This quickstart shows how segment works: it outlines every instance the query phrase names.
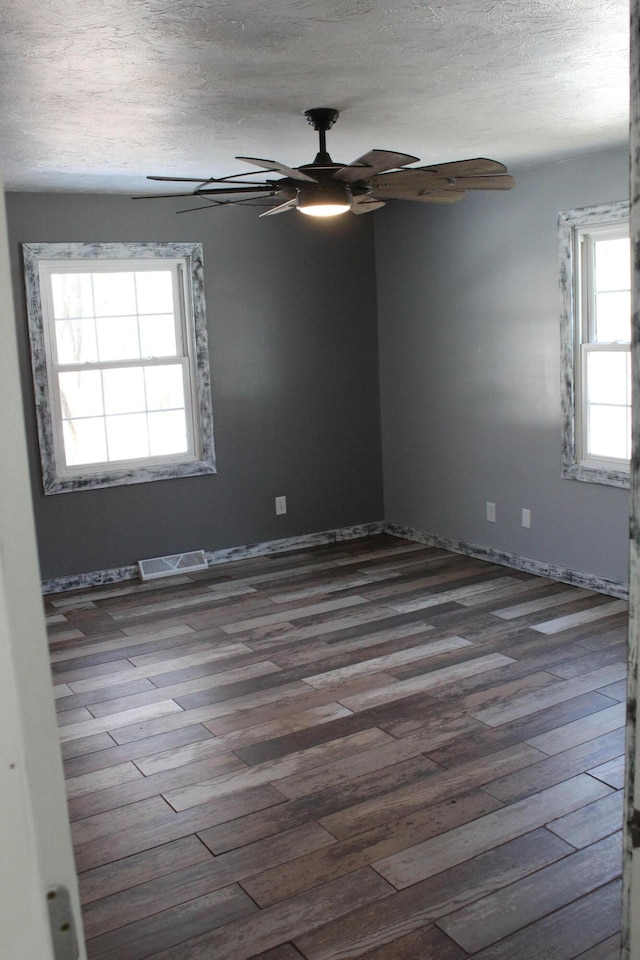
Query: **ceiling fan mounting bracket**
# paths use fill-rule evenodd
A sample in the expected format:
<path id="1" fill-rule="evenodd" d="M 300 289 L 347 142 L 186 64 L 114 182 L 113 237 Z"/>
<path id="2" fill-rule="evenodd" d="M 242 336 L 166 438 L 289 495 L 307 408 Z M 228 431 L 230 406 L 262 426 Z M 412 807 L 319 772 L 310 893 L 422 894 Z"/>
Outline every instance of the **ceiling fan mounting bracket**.
<path id="1" fill-rule="evenodd" d="M 305 115 L 309 124 L 318 132 L 327 132 L 339 118 L 339 110 L 332 108 L 313 108 L 305 111 Z"/>

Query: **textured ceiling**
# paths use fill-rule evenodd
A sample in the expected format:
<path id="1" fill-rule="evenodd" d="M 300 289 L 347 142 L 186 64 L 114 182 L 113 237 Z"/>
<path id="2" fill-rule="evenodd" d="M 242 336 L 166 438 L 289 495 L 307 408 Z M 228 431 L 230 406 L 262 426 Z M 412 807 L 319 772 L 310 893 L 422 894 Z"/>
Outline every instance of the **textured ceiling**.
<path id="1" fill-rule="evenodd" d="M 484 155 L 516 167 L 603 150 L 626 143 L 628 116 L 628 0 L 290 0 L 5 0 L 0 18 L 0 146 L 7 188 L 131 192 L 158 191 L 143 179 L 147 173 L 193 176 L 222 176 L 246 169 L 233 158 L 239 154 L 277 159 L 294 166 L 314 159 L 317 137 L 306 123 L 302 111 L 313 106 L 338 107 L 342 116 L 327 138 L 332 158 L 346 163 L 371 148 L 398 150 L 418 155 L 424 164 Z"/>

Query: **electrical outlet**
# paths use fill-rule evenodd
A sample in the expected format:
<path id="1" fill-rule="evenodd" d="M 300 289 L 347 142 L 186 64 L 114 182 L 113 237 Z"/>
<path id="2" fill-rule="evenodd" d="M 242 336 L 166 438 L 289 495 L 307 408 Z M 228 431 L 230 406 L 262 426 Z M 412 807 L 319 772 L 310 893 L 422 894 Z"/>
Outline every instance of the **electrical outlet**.
<path id="1" fill-rule="evenodd" d="M 522 508 L 522 527 L 527 528 L 531 528 L 531 510 L 527 508 Z"/>
<path id="2" fill-rule="evenodd" d="M 282 515 L 287 513 L 286 496 L 279 496 L 275 498 L 275 509 L 276 515 Z"/>
<path id="3" fill-rule="evenodd" d="M 486 521 L 496 523 L 496 507 L 495 503 L 487 501 L 486 504 Z"/>

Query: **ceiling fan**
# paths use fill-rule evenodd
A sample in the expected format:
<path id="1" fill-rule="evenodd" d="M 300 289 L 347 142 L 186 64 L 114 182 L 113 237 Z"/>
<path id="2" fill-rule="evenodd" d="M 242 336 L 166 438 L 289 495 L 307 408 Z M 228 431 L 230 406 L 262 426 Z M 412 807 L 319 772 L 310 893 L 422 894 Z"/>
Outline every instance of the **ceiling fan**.
<path id="1" fill-rule="evenodd" d="M 197 187 L 188 193 L 139 196 L 133 199 L 158 199 L 162 197 L 193 196 L 205 201 L 205 205 L 178 212 L 182 213 L 206 208 L 207 204 L 220 205 L 280 201 L 259 216 L 268 216 L 296 209 L 301 213 L 321 217 L 331 217 L 350 211 L 356 215 L 371 212 L 383 206 L 387 200 L 408 200 L 432 203 L 452 203 L 463 199 L 467 190 L 509 190 L 516 184 L 505 166 L 494 160 L 479 158 L 419 167 L 406 166 L 417 161 L 418 157 L 398 152 L 374 149 L 346 165 L 332 160 L 326 148 L 326 133 L 340 116 L 337 109 L 324 107 L 305 110 L 305 116 L 319 136 L 319 150 L 313 162 L 294 168 L 276 161 L 246 157 L 235 157 L 259 168 L 263 175 L 262 182 L 244 179 L 250 173 L 203 179 L 184 177 L 148 176 L 149 180 L 196 183 Z M 281 174 L 281 179 L 264 178 L 264 173 Z"/>

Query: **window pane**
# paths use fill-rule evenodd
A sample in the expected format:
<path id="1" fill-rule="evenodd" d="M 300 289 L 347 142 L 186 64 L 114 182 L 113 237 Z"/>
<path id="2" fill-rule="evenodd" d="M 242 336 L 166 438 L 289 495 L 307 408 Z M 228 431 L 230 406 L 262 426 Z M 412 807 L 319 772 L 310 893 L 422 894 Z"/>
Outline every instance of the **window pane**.
<path id="1" fill-rule="evenodd" d="M 595 241 L 596 291 L 614 290 L 625 290 L 630 288 L 630 242 L 628 238 Z"/>
<path id="2" fill-rule="evenodd" d="M 589 420 L 589 431 L 588 454 L 594 456 L 623 459 L 629 458 L 630 452 L 630 429 L 627 408 L 590 405 L 588 414 Z"/>
<path id="3" fill-rule="evenodd" d="M 188 448 L 186 420 L 184 411 L 170 411 L 151 413 L 148 415 L 150 456 L 168 455 L 186 452 Z"/>
<path id="4" fill-rule="evenodd" d="M 175 321 L 173 313 L 172 314 L 158 315 L 141 316 L 139 320 L 140 332 L 141 356 L 146 357 L 158 357 L 175 356 L 177 351 Z"/>
<path id="5" fill-rule="evenodd" d="M 155 271 L 136 272 L 135 277 L 137 296 L 137 309 L 140 314 L 173 313 L 174 308 L 173 297 L 173 277 L 171 271 Z"/>
<path id="6" fill-rule="evenodd" d="M 103 462 L 107 461 L 107 451 L 103 418 L 99 417 L 94 419 L 78 419 L 63 421 L 63 434 L 66 465 L 70 466 Z"/>
<path id="7" fill-rule="evenodd" d="M 95 316 L 107 316 L 128 315 L 136 313 L 136 303 L 134 277 L 132 272 L 108 272 L 92 274 L 94 290 Z"/>
<path id="8" fill-rule="evenodd" d="M 95 320 L 91 319 L 72 319 L 56 320 L 55 326 L 58 363 L 64 364 L 94 362 L 97 358 L 97 350 L 95 326 Z"/>
<path id="9" fill-rule="evenodd" d="M 109 414 L 130 413 L 146 410 L 143 367 L 134 368 L 103 370 L 103 377 L 105 412 Z"/>
<path id="10" fill-rule="evenodd" d="M 103 413 L 102 383 L 100 371 L 79 371 L 77 372 L 66 372 L 59 374 L 59 381 L 61 404 L 62 419 L 99 416 Z"/>
<path id="11" fill-rule="evenodd" d="M 128 415 L 106 417 L 106 423 L 109 460 L 126 460 L 143 458 L 149 456 L 149 450 L 147 424 L 147 418 L 145 414 L 132 414 Z"/>
<path id="12" fill-rule="evenodd" d="M 91 275 L 86 273 L 75 274 L 71 273 L 52 273 L 51 279 L 54 314 L 55 319 L 61 319 L 77 317 L 93 317 L 93 301 Z"/>
<path id="13" fill-rule="evenodd" d="M 587 355 L 587 385 L 588 399 L 590 403 L 607 404 L 627 404 L 630 400 L 628 393 L 628 378 L 627 374 L 628 352 L 600 352 L 590 351 Z"/>
<path id="14" fill-rule="evenodd" d="M 629 292 L 601 292 L 596 294 L 596 342 L 630 342 L 631 336 L 631 304 Z"/>
<path id="15" fill-rule="evenodd" d="M 152 410 L 163 410 L 175 408 L 184 408 L 185 404 L 182 365 L 172 365 L 157 367 L 149 367 L 145 369 L 147 409 Z"/>
<path id="16" fill-rule="evenodd" d="M 137 317 L 133 316 L 121 316 L 119 317 L 100 317 L 96 321 L 99 355 L 100 361 L 106 361 L 128 359 L 136 359 L 140 357 Z"/>

